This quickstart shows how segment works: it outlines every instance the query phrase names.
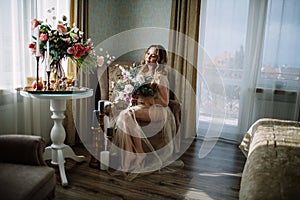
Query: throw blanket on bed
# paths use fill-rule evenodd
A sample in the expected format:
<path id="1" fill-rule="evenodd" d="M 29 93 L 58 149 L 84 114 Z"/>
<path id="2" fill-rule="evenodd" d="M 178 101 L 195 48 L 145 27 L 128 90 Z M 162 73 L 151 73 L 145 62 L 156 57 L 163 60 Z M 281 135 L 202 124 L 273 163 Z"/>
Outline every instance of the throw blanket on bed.
<path id="1" fill-rule="evenodd" d="M 240 192 L 239 196 L 241 199 L 300 199 L 300 122 L 271 119 L 261 119 L 254 123 L 246 134 L 240 146 L 239 146 L 247 158 L 242 176 Z"/>

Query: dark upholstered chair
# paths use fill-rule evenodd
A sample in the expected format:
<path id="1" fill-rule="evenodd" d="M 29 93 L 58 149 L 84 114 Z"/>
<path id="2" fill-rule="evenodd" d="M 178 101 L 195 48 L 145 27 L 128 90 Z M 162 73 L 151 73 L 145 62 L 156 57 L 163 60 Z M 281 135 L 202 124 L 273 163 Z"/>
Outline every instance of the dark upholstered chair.
<path id="1" fill-rule="evenodd" d="M 55 194 L 56 179 L 55 170 L 52 168 L 47 166 L 43 158 L 43 154 L 45 146 L 45 142 L 40 136 L 22 135 L 0 135 L 0 198 L 7 200 L 36 200 L 53 199 Z"/>

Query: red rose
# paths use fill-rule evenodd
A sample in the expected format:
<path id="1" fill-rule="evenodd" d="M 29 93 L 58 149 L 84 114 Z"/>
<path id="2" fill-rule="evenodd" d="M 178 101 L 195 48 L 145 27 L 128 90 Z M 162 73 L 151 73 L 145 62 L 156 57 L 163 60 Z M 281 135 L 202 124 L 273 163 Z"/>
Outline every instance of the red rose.
<path id="1" fill-rule="evenodd" d="M 71 47 L 68 48 L 67 51 L 69 54 L 73 55 L 75 59 L 79 59 L 81 57 L 85 54 L 85 49 L 81 44 L 77 43 L 75 44 Z"/>
<path id="2" fill-rule="evenodd" d="M 35 45 L 32 43 L 30 43 L 29 46 L 29 48 L 33 49 L 34 47 L 35 49 Z"/>
<path id="3" fill-rule="evenodd" d="M 90 52 L 91 48 L 92 47 L 88 46 L 85 48 L 85 52 L 88 53 Z"/>

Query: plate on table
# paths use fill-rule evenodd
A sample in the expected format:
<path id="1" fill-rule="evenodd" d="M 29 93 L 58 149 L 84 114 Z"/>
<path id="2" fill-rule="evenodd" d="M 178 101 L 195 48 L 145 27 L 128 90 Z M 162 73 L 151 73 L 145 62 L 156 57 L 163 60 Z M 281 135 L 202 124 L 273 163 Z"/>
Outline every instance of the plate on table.
<path id="1" fill-rule="evenodd" d="M 48 90 L 50 91 L 37 90 L 37 91 L 35 90 L 31 87 L 25 87 L 23 90 L 29 93 L 34 94 L 73 94 L 85 92 L 89 90 L 89 88 L 81 87 L 83 88 L 70 88 L 70 90 L 62 91 L 54 91 Z"/>

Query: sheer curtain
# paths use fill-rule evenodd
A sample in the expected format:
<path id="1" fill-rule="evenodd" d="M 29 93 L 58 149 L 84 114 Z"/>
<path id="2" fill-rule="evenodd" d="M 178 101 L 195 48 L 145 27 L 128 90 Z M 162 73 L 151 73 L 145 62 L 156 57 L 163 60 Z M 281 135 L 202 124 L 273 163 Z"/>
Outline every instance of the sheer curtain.
<path id="1" fill-rule="evenodd" d="M 219 76 L 223 82 L 225 91 L 225 104 L 223 108 L 226 114 L 223 120 L 223 125 L 221 118 L 219 124 L 222 128 L 219 137 L 239 142 L 249 127 L 255 120 L 265 117 L 283 119 L 298 120 L 299 116 L 299 83 L 300 59 L 297 53 L 300 49 L 299 29 L 300 17 L 300 2 L 296 0 L 229 0 L 225 1 L 215 0 L 203 0 L 201 6 L 200 42 L 209 55 L 217 70 Z M 217 136 L 211 136 L 206 134 L 208 127 L 212 120 L 211 111 L 213 109 L 211 103 L 211 98 L 217 98 L 209 94 L 204 76 L 198 80 L 197 100 L 200 104 L 197 117 L 197 132 L 199 137 L 209 138 Z M 200 62 L 197 69 L 202 70 L 209 66 L 204 65 Z"/>
<path id="2" fill-rule="evenodd" d="M 260 65 L 259 64 L 258 76 L 256 84 L 257 86 L 254 104 L 254 115 L 253 120 L 263 117 L 268 117 L 291 120 L 298 120 L 299 116 L 299 94 L 300 84 L 299 80 L 300 76 L 300 59 L 299 55 L 300 47 L 300 39 L 299 35 L 300 31 L 300 2 L 296 0 L 280 0 L 282 1 L 269 0 L 267 10 L 263 52 Z"/>
<path id="3" fill-rule="evenodd" d="M 32 41 L 31 19 L 36 18 L 43 20 L 46 18 L 48 14 L 47 10 L 55 6 L 56 10 L 55 15 L 61 17 L 61 13 L 69 12 L 68 1 L 50 0 L 49 1 L 45 0 L 41 1 L 33 0 L 26 1 L 14 0 L 8 1 L 0 0 L 0 13 L 1 17 L 0 42 L 2 48 L 0 50 L 0 58 L 1 62 L 0 67 L 0 118 L 1 122 L 0 127 L 0 134 L 27 134 L 42 135 L 47 142 L 50 142 L 49 134 L 53 123 L 50 117 L 51 115 L 49 108 L 49 101 L 41 101 L 34 99 L 22 97 L 17 91 L 16 88 L 24 87 L 26 84 L 26 77 L 34 77 L 36 74 L 36 64 L 35 57 L 31 53 L 27 45 Z M 39 74 L 43 73 L 42 68 Z"/>
<path id="4" fill-rule="evenodd" d="M 249 2 L 246 0 L 229 0 L 225 1 L 215 0 L 201 0 L 200 25 L 199 40 L 200 44 L 199 48 L 206 52 L 210 60 L 198 59 L 198 71 L 201 75 L 197 80 L 197 100 L 198 104 L 197 111 L 197 134 L 198 138 L 211 139 L 216 139 L 220 137 L 232 140 L 236 140 L 239 133 L 239 125 L 240 92 L 244 86 L 243 78 L 244 70 L 244 60 L 246 37 L 248 10 Z"/>

